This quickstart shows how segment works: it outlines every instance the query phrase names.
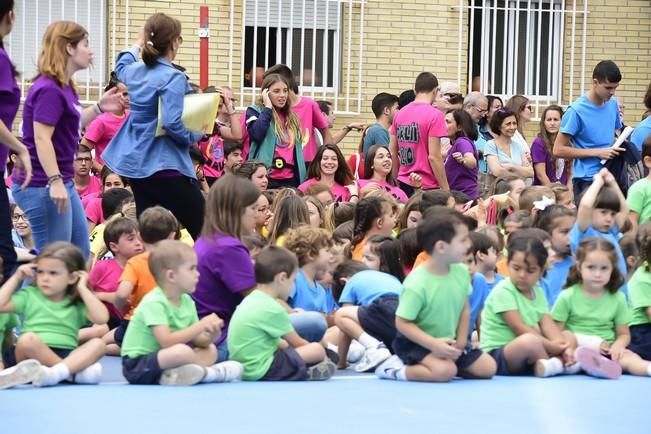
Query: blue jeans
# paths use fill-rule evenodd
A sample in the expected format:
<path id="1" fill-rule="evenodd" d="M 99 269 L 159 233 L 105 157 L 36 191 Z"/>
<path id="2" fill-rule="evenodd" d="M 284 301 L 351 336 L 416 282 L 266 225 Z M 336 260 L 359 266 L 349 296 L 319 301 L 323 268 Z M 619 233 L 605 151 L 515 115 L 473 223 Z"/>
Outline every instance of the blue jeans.
<path id="1" fill-rule="evenodd" d="M 62 215 L 58 212 L 56 204 L 50 199 L 48 187 L 31 187 L 21 190 L 19 185 L 14 184 L 11 189 L 17 204 L 28 216 L 36 249 L 41 249 L 52 242 L 59 241 L 71 242 L 82 250 L 85 258 L 89 258 L 90 251 L 88 226 L 84 209 L 78 194 L 75 189 L 73 181 L 69 181 L 65 185 L 69 198 L 67 210 Z"/>
<path id="2" fill-rule="evenodd" d="M 289 314 L 290 322 L 299 336 L 310 342 L 320 342 L 327 331 L 327 322 L 322 313 L 306 311 L 305 312 L 293 313 Z"/>

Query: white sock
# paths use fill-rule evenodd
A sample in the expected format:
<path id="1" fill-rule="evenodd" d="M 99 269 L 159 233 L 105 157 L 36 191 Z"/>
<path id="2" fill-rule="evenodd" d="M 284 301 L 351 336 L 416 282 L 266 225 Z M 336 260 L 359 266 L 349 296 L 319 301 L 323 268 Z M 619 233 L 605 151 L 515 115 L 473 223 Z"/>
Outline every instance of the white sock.
<path id="1" fill-rule="evenodd" d="M 359 338 L 356 340 L 367 349 L 377 348 L 380 344 L 380 341 L 379 341 L 365 332 L 363 332 Z"/>
<path id="2" fill-rule="evenodd" d="M 336 353 L 338 353 L 338 346 L 330 342 L 327 342 L 326 344 L 326 348 L 331 350 Z"/>
<path id="3" fill-rule="evenodd" d="M 647 375 L 650 376 L 651 376 L 651 362 L 648 366 L 647 364 Z"/>
<path id="4" fill-rule="evenodd" d="M 403 367 L 396 371 L 396 379 L 399 381 L 408 381 L 407 377 L 406 376 L 406 367 Z"/>
<path id="5" fill-rule="evenodd" d="M 102 374 L 102 365 L 98 362 L 97 362 L 78 372 L 72 376 L 74 383 L 81 384 L 99 384 Z"/>
<path id="6" fill-rule="evenodd" d="M 558 357 L 553 357 L 547 360 L 543 359 L 541 361 L 545 368 L 544 376 L 547 377 L 556 375 L 560 374 L 564 371 L 564 367 L 562 362 Z"/>
<path id="7" fill-rule="evenodd" d="M 209 383 L 216 382 L 218 377 L 218 374 L 216 370 L 213 366 L 211 366 L 205 368 L 205 375 L 203 379 L 202 378 L 201 383 Z"/>
<path id="8" fill-rule="evenodd" d="M 64 363 L 59 363 L 51 367 L 47 367 L 43 366 L 41 368 L 44 372 L 45 375 L 41 378 L 40 385 L 45 386 L 52 386 L 57 384 L 69 377 L 70 373 L 68 368 Z"/>
<path id="9" fill-rule="evenodd" d="M 565 374 L 577 374 L 581 371 L 581 367 L 579 363 L 577 362 L 573 365 L 564 367 L 563 372 Z"/>

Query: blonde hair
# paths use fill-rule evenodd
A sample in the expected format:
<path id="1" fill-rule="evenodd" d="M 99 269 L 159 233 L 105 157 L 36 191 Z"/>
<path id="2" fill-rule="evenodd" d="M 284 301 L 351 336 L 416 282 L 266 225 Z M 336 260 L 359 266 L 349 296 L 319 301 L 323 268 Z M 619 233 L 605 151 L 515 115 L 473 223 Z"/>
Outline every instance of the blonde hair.
<path id="1" fill-rule="evenodd" d="M 77 23 L 70 21 L 57 21 L 50 24 L 47 28 L 43 37 L 42 48 L 38 60 L 38 74 L 35 78 L 42 76 L 47 76 L 52 78 L 62 87 L 69 85 L 74 88 L 74 83 L 70 78 L 67 82 L 66 72 L 69 55 L 67 52 L 67 45 L 69 44 L 76 47 L 79 42 L 88 37 L 88 33 L 86 29 Z"/>
<path id="2" fill-rule="evenodd" d="M 150 253 L 148 260 L 149 269 L 157 284 L 160 285 L 164 284 L 166 281 L 165 273 L 169 270 L 178 270 L 180 266 L 185 263 L 195 255 L 193 248 L 180 241 L 174 240 L 162 240 L 154 245 Z"/>

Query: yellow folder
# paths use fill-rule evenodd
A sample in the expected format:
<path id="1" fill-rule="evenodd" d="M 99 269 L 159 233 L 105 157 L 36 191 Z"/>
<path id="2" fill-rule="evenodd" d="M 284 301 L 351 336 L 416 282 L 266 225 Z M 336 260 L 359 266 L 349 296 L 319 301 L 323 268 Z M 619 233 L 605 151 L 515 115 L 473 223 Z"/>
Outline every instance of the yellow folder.
<path id="1" fill-rule="evenodd" d="M 200 131 L 210 135 L 213 131 L 221 99 L 221 95 L 217 93 L 206 93 L 204 94 L 189 94 L 184 97 L 184 106 L 181 120 L 187 129 L 193 131 Z M 162 104 L 159 98 L 158 125 L 157 123 L 156 137 L 167 134 L 162 126 Z"/>

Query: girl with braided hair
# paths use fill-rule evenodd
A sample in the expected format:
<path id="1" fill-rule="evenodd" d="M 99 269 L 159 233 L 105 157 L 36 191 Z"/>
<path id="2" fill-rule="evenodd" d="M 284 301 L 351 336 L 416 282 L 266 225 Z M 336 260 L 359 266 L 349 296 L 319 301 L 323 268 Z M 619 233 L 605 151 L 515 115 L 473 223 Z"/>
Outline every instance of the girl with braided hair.
<path id="1" fill-rule="evenodd" d="M 374 235 L 378 235 L 391 236 L 391 234 L 396 222 L 395 212 L 390 202 L 379 197 L 369 196 L 359 201 L 356 206 L 354 218 L 352 246 L 353 252 L 352 259 L 357 260 L 361 260 L 364 247 L 368 238 Z"/>

